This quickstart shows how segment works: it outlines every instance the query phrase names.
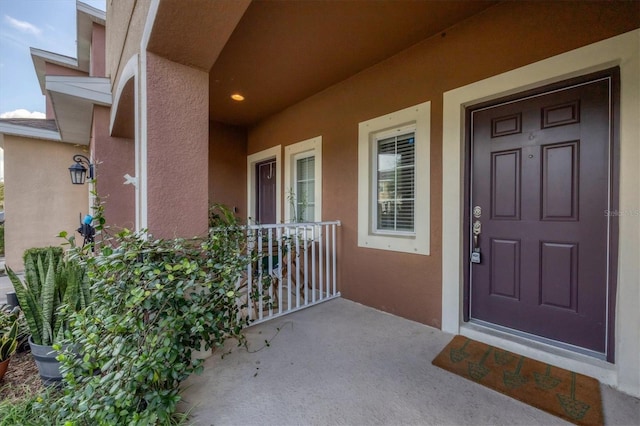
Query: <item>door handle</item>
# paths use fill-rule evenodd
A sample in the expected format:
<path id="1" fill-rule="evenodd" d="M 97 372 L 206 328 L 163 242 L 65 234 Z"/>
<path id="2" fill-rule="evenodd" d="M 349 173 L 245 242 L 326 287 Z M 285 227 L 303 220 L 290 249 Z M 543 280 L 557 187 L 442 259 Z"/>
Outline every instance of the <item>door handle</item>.
<path id="1" fill-rule="evenodd" d="M 476 219 L 473 224 L 472 232 L 473 234 L 473 250 L 471 254 L 471 262 L 477 264 L 481 263 L 481 258 L 479 242 L 479 237 L 481 233 L 482 224 L 481 224 L 480 220 Z"/>

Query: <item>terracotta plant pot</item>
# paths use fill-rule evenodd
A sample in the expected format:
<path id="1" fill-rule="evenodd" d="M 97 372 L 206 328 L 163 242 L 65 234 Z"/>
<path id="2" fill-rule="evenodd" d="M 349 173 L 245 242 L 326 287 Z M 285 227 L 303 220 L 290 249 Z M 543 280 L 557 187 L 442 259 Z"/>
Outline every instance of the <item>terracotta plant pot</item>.
<path id="1" fill-rule="evenodd" d="M 4 361 L 0 362 L 0 381 L 3 378 L 8 368 L 9 363 L 11 358 L 9 358 Z"/>

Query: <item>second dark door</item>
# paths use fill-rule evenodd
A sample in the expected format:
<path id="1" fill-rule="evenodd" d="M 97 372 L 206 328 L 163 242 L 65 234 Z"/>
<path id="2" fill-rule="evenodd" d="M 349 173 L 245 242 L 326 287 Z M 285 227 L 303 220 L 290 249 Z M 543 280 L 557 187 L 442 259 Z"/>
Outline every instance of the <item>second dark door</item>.
<path id="1" fill-rule="evenodd" d="M 276 224 L 276 168 L 277 164 L 275 159 L 256 164 L 256 221 L 261 224 Z"/>

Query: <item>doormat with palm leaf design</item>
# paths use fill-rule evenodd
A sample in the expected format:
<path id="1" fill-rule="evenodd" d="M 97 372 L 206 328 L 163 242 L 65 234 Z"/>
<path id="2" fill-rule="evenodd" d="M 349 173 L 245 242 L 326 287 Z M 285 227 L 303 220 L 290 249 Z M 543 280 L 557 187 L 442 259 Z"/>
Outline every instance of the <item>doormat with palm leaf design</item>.
<path id="1" fill-rule="evenodd" d="M 595 379 L 496 348 L 458 335 L 453 339 L 433 361 L 434 365 L 486 386 L 523 402 L 579 425 L 603 425 L 603 416 L 599 382 Z"/>

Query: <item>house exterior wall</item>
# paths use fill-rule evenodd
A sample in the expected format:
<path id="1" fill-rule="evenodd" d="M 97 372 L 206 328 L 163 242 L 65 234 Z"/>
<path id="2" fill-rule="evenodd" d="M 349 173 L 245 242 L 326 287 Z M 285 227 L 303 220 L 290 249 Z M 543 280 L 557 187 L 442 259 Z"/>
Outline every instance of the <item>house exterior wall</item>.
<path id="1" fill-rule="evenodd" d="M 5 195 L 6 199 L 5 214 L 6 218 L 5 233 L 6 265 L 17 271 L 23 270 L 22 254 L 25 250 L 33 247 L 58 246 L 63 242 L 57 236 L 61 230 L 80 238 L 76 231 L 79 225 L 79 213 L 87 214 L 88 210 L 88 185 L 71 185 L 68 168 L 72 163 L 73 154 L 88 154 L 77 147 L 69 144 L 4 135 L 4 151 L 5 171 L 8 178 L 5 182 Z"/>
<path id="2" fill-rule="evenodd" d="M 247 213 L 246 200 L 246 169 L 247 165 L 246 132 L 243 128 L 236 127 L 210 121 L 209 130 L 209 203 L 221 203 L 230 208 L 236 208 L 235 212 L 238 217 L 246 217 Z"/>
<path id="3" fill-rule="evenodd" d="M 279 144 L 285 146 L 319 135 L 323 137 L 323 218 L 327 220 L 338 219 L 342 221 L 342 247 L 340 260 L 342 293 L 347 298 L 436 327 L 441 327 L 442 255 L 442 152 L 443 92 L 637 28 L 640 24 L 635 3 L 504 2 L 416 45 L 411 48 L 264 121 L 250 130 L 248 137 L 248 155 Z M 358 123 L 414 105 L 431 100 L 431 151 L 430 202 L 431 216 L 417 219 L 430 221 L 430 255 L 424 256 L 361 248 L 357 245 L 357 161 Z"/>
<path id="4" fill-rule="evenodd" d="M 92 28 L 92 34 L 90 58 L 90 76 L 95 77 L 106 77 L 106 44 L 106 31 L 105 26 L 93 23 Z"/>
<path id="5" fill-rule="evenodd" d="M 135 162 L 134 141 L 130 139 L 113 137 L 109 136 L 109 120 L 110 112 L 109 108 L 94 105 L 94 115 L 92 131 L 92 156 L 96 165 L 97 191 L 105 208 L 104 215 L 112 231 L 117 232 L 123 228 L 135 230 L 135 189 L 133 185 L 124 185 L 125 173 L 135 177 Z"/>
<path id="6" fill-rule="evenodd" d="M 166 59 L 147 51 L 146 58 L 146 117 L 141 120 L 145 127 L 147 149 L 146 164 L 148 176 L 147 186 L 148 218 L 148 229 L 156 237 L 165 238 L 201 236 L 208 232 L 207 218 L 208 204 L 208 143 L 209 139 L 208 100 L 208 73 Z"/>

